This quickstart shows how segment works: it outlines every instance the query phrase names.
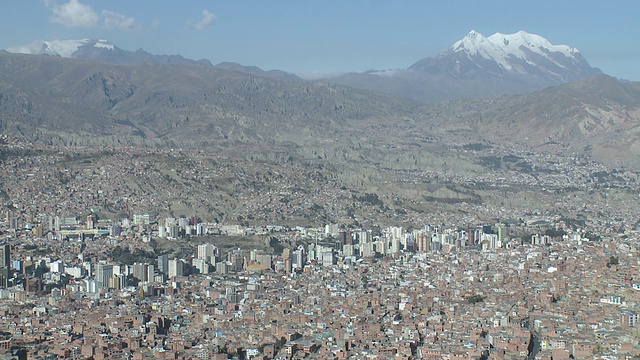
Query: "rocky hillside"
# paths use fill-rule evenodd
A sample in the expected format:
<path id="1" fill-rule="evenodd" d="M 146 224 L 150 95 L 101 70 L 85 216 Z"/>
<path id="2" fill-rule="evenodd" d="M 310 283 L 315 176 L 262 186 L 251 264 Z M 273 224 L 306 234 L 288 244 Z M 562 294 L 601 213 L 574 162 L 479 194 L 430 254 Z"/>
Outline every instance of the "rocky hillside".
<path id="1" fill-rule="evenodd" d="M 480 134 L 483 141 L 517 146 L 526 145 L 537 151 L 583 153 L 605 162 L 622 161 L 625 165 L 639 166 L 635 159 L 638 147 L 639 84 L 619 81 L 603 75 L 525 95 L 500 97 L 486 100 L 467 100 L 426 105 L 386 95 L 329 84 L 274 80 L 237 71 L 194 65 L 136 64 L 115 65 L 54 57 L 1 53 L 0 58 L 0 125 L 3 133 L 26 140 L 51 144 L 104 145 L 140 144 L 158 146 L 211 148 L 220 151 L 237 152 L 254 159 L 280 160 L 289 158 L 354 162 L 392 168 L 416 168 L 441 163 L 424 143 L 424 139 L 438 139 L 441 143 L 476 143 Z M 421 139 L 414 147 L 412 139 Z"/>
<path id="2" fill-rule="evenodd" d="M 398 119 L 415 114 L 419 105 L 389 96 L 354 90 L 334 85 L 279 81 L 235 71 L 202 66 L 149 64 L 115 65 L 54 57 L 1 53 L 0 59 L 0 116 L 3 132 L 34 141 L 45 141 L 51 143 L 88 143 L 99 141 L 105 144 L 130 142 L 155 144 L 170 143 L 187 146 L 221 142 L 278 143 L 287 141 L 304 142 L 309 138 L 328 137 L 333 133 L 343 131 L 352 122 L 372 119 L 383 120 L 393 123 Z"/>
<path id="3" fill-rule="evenodd" d="M 483 138 L 495 143 L 526 144 L 536 151 L 545 152 L 558 152 L 584 154 L 603 162 L 640 168 L 638 157 L 640 150 L 640 83 L 619 81 L 606 75 L 599 75 L 582 81 L 553 87 L 539 92 L 518 96 L 504 97 L 483 101 L 470 101 L 457 103 L 456 122 L 450 122 L 451 116 L 445 116 L 442 121 L 453 128 L 466 127 L 474 132 L 482 134 Z"/>

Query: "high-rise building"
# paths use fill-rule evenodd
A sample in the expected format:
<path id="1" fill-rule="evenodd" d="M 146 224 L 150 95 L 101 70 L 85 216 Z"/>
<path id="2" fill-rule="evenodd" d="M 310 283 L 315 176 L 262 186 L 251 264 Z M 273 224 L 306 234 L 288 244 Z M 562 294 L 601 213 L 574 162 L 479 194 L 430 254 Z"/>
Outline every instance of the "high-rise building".
<path id="1" fill-rule="evenodd" d="M 209 266 L 207 262 L 203 259 L 193 259 L 192 264 L 201 274 L 208 274 L 209 272 Z"/>
<path id="2" fill-rule="evenodd" d="M 10 249 L 10 244 L 5 244 L 0 246 L 0 286 L 4 287 L 8 287 L 8 281 L 10 277 L 11 264 Z"/>
<path id="3" fill-rule="evenodd" d="M 126 276 L 123 274 L 116 275 L 114 274 L 109 280 L 109 288 L 116 289 L 121 289 L 125 287 L 126 287 Z"/>
<path id="4" fill-rule="evenodd" d="M 146 263 L 139 263 L 137 262 L 132 265 L 132 276 L 144 283 L 147 282 L 153 282 L 155 278 L 155 269 L 154 265 Z"/>
<path id="5" fill-rule="evenodd" d="M 183 262 L 180 260 L 176 259 L 172 259 L 168 261 L 168 275 L 170 278 L 173 277 L 183 276 L 184 272 Z"/>
<path id="6" fill-rule="evenodd" d="M 334 259 L 333 252 L 331 251 L 326 251 L 321 254 L 322 258 L 322 265 L 325 266 L 329 266 L 334 264 Z"/>
<path id="7" fill-rule="evenodd" d="M 291 254 L 292 267 L 295 268 L 302 269 L 304 266 L 305 261 L 304 256 L 304 251 L 302 247 L 297 248 L 299 249 L 294 250 Z"/>
<path id="8" fill-rule="evenodd" d="M 95 278 L 96 284 L 98 288 L 104 288 L 108 287 L 109 283 L 109 279 L 113 276 L 113 265 L 109 264 L 99 263 L 96 267 L 96 273 Z"/>
<path id="9" fill-rule="evenodd" d="M 349 257 L 354 255 L 354 245 L 345 244 L 344 246 L 343 244 L 343 250 L 342 248 L 343 256 L 345 257 Z"/>
<path id="10" fill-rule="evenodd" d="M 154 265 L 150 264 L 147 264 L 146 269 L 147 274 L 146 279 L 147 282 L 153 282 L 155 278 L 155 269 Z"/>
<path id="11" fill-rule="evenodd" d="M 173 225 L 168 226 L 168 233 L 167 237 L 171 239 L 177 239 L 179 235 L 179 226 L 175 224 L 171 224 Z"/>
<path id="12" fill-rule="evenodd" d="M 325 235 L 328 236 L 334 236 L 338 235 L 339 229 L 338 224 L 326 224 L 325 227 Z"/>
<path id="13" fill-rule="evenodd" d="M 18 218 L 16 217 L 11 217 L 9 220 L 8 228 L 11 229 L 15 230 L 18 229 Z"/>
<path id="14" fill-rule="evenodd" d="M 215 245 L 208 243 L 204 243 L 206 244 L 202 244 L 198 245 L 197 250 L 197 254 L 196 254 L 198 259 L 202 259 L 208 261 L 215 255 L 216 249 Z"/>
<path id="15" fill-rule="evenodd" d="M 134 214 L 133 217 L 133 221 L 134 225 L 146 225 L 150 223 L 150 218 L 149 214 Z"/>
<path id="16" fill-rule="evenodd" d="M 158 237 L 162 238 L 166 238 L 166 226 L 164 225 L 164 221 L 160 221 L 160 223 L 158 226 Z"/>
<path id="17" fill-rule="evenodd" d="M 179 217 L 178 223 L 179 227 L 180 227 L 183 229 L 187 229 L 190 225 L 190 221 L 189 219 L 185 217 L 181 217 L 180 219 Z"/>
<path id="18" fill-rule="evenodd" d="M 95 229 L 96 221 L 97 220 L 94 214 L 91 214 L 87 216 L 86 227 L 86 229 L 92 230 L 90 229 Z"/>
<path id="19" fill-rule="evenodd" d="M 8 244 L 3 244 L 5 245 L 0 245 L 0 267 L 10 267 L 10 260 L 11 262 L 10 253 L 10 245 Z"/>
<path id="20" fill-rule="evenodd" d="M 206 234 L 207 232 L 207 227 L 204 225 L 206 224 L 198 223 L 196 226 L 196 235 L 198 236 L 202 236 Z"/>
<path id="21" fill-rule="evenodd" d="M 169 260 L 167 255 L 160 255 L 157 260 L 158 272 L 162 274 L 168 274 L 168 269 L 169 267 L 168 262 Z"/>
<path id="22" fill-rule="evenodd" d="M 121 235 L 122 231 L 122 227 L 119 225 L 113 225 L 109 227 L 109 235 L 112 236 L 117 237 Z"/>
<path id="23" fill-rule="evenodd" d="M 228 273 L 228 266 L 226 261 L 223 261 L 216 263 L 216 272 L 219 274 L 224 275 Z"/>
<path id="24" fill-rule="evenodd" d="M 231 265 L 231 268 L 235 271 L 239 271 L 243 270 L 244 266 L 244 259 L 241 248 L 228 253 L 228 261 Z"/>

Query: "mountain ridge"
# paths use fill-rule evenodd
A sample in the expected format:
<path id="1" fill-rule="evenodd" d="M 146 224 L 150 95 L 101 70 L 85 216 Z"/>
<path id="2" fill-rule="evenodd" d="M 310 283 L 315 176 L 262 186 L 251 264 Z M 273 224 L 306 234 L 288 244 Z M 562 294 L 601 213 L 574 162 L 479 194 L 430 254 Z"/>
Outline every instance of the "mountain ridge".
<path id="1" fill-rule="evenodd" d="M 575 81 L 601 73 L 600 69 L 592 68 L 576 48 L 565 45 L 554 45 L 543 37 L 522 31 L 512 34 L 497 33 L 487 37 L 473 30 L 437 56 L 421 59 L 407 68 L 384 71 L 373 70 L 361 73 L 348 73 L 320 80 L 326 82 L 394 95 L 426 103 L 467 98 L 482 98 L 531 92 L 555 85 Z M 134 52 L 123 50 L 104 39 L 92 39 L 35 42 L 27 46 L 13 48 L 14 52 L 40 54 L 96 60 L 120 64 L 135 63 L 195 64 L 214 67 L 209 60 L 204 59 L 196 61 L 177 55 L 153 55 L 141 49 Z M 292 81 L 305 81 L 296 75 L 280 70 L 263 70 L 257 67 L 228 62 L 223 62 L 214 66 L 221 68 L 274 79 Z"/>
<path id="2" fill-rule="evenodd" d="M 158 64 L 109 64 L 83 60 L 0 52 L 0 128 L 2 132 L 28 141 L 63 145 L 80 144 L 212 147 L 222 151 L 237 151 L 239 145 L 265 149 L 251 155 L 260 157 L 275 149 L 289 157 L 309 158 L 331 156 L 352 159 L 358 146 L 347 145 L 363 136 L 372 140 L 380 136 L 402 144 L 407 136 L 438 137 L 462 142 L 479 137 L 498 143 L 510 143 L 558 152 L 573 151 L 587 154 L 604 162 L 622 160 L 627 164 L 640 168 L 636 149 L 640 142 L 640 83 L 621 82 L 603 74 L 577 82 L 555 86 L 539 92 L 486 99 L 459 100 L 432 104 L 423 104 L 392 96 L 326 83 L 285 81 L 256 76 L 237 71 L 191 64 L 178 65 Z M 364 159 L 375 162 L 388 161 L 372 147 Z"/>

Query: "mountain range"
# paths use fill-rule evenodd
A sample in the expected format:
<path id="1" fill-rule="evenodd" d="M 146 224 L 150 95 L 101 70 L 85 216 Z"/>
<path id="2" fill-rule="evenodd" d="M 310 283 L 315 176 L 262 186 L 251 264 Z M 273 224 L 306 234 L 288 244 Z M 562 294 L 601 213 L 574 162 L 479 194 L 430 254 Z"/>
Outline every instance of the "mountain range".
<path id="1" fill-rule="evenodd" d="M 519 94 L 543 89 L 550 86 L 579 80 L 601 73 L 599 69 L 591 67 L 577 49 L 564 45 L 554 45 L 542 37 L 522 31 L 512 34 L 496 34 L 486 37 L 476 31 L 472 31 L 438 56 L 421 59 L 406 69 L 398 69 L 345 74 L 320 80 L 327 82 L 394 95 L 427 103 L 466 98 L 485 98 L 508 94 Z M 36 42 L 27 46 L 10 48 L 10 52 L 46 55 L 100 61 L 117 64 L 151 63 L 170 64 L 194 64 L 211 67 L 211 62 L 205 59 L 195 61 L 176 55 L 153 55 L 141 49 L 134 52 L 124 50 L 104 39 L 84 40 L 60 40 Z M 224 62 L 213 67 L 281 80 L 302 81 L 298 76 L 279 70 L 266 71 L 254 66 L 244 66 L 236 63 Z"/>
<path id="2" fill-rule="evenodd" d="M 146 63 L 169 64 L 187 64 L 214 67 L 208 59 L 194 60 L 188 59 L 178 55 L 154 55 L 142 49 L 135 51 L 124 50 L 106 39 L 81 39 L 79 40 L 65 40 L 37 41 L 25 46 L 19 46 L 8 49 L 9 52 L 50 56 L 68 58 L 100 61 L 115 64 L 133 64 Z M 229 62 L 224 62 L 214 66 L 223 69 L 232 70 L 259 76 L 294 81 L 302 81 L 297 75 L 278 70 L 264 71 L 256 66 L 244 66 L 240 64 Z"/>
<path id="3" fill-rule="evenodd" d="M 384 94 L 333 84 L 273 79 L 235 70 L 197 64 L 116 64 L 51 56 L 13 54 L 0 51 L 0 128 L 3 133 L 33 142 L 72 145 L 120 145 L 135 144 L 211 148 L 217 151 L 239 152 L 247 156 L 274 159 L 329 159 L 336 162 L 356 160 L 389 167 L 418 166 L 422 158 L 433 154 L 404 152 L 391 156 L 397 146 L 416 136 L 438 138 L 441 142 L 462 144 L 483 141 L 490 143 L 530 147 L 534 150 L 585 154 L 602 161 L 640 168 L 636 150 L 640 145 L 640 87 L 638 83 L 622 82 L 605 75 L 601 75 L 523 95 L 423 104 Z"/>

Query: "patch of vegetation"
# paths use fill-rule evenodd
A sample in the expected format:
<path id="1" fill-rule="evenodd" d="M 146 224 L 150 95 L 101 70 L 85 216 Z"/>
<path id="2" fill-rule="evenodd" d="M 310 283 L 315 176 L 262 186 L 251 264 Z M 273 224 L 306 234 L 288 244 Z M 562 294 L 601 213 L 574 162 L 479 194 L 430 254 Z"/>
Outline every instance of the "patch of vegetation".
<path id="1" fill-rule="evenodd" d="M 480 143 L 473 143 L 471 144 L 465 144 L 463 147 L 463 149 L 473 151 L 481 151 L 485 149 L 489 149 L 492 147 L 491 146 Z"/>
<path id="2" fill-rule="evenodd" d="M 283 253 L 284 247 L 276 237 L 271 237 L 269 241 L 270 246 L 273 248 L 273 251 L 275 255 L 280 255 Z"/>
<path id="3" fill-rule="evenodd" d="M 132 264 L 136 262 L 149 263 L 153 263 L 156 259 L 156 254 L 154 253 L 138 249 L 136 249 L 133 253 L 127 248 L 122 248 L 117 245 L 111 252 L 107 254 L 110 257 L 115 261 L 125 264 Z"/>
<path id="4" fill-rule="evenodd" d="M 567 234 L 566 233 L 564 230 L 560 229 L 547 229 L 544 234 L 553 238 L 562 237 Z"/>
<path id="5" fill-rule="evenodd" d="M 587 232 L 584 236 L 586 238 L 590 240 L 591 241 L 601 241 L 602 239 L 602 237 L 601 236 L 591 232 Z"/>
<path id="6" fill-rule="evenodd" d="M 365 193 L 365 195 L 359 197 L 355 195 L 352 195 L 353 199 L 361 201 L 361 202 L 369 204 L 373 206 L 378 206 L 383 207 L 384 205 L 383 201 L 379 198 L 377 194 L 371 193 Z"/>
<path id="7" fill-rule="evenodd" d="M 479 158 L 479 165 L 491 169 L 500 169 L 502 165 L 502 160 L 500 157 L 494 156 L 484 156 Z"/>
<path id="8" fill-rule="evenodd" d="M 518 156 L 511 154 L 507 155 L 505 155 L 501 160 L 505 162 L 516 163 L 522 160 L 522 158 Z"/>
<path id="9" fill-rule="evenodd" d="M 474 295 L 473 295 L 466 298 L 466 301 L 471 304 L 475 304 L 480 302 L 484 302 L 484 297 L 478 294 Z"/>
<path id="10" fill-rule="evenodd" d="M 532 164 L 528 162 L 524 161 L 522 161 L 515 164 L 519 168 L 519 170 L 525 173 L 531 173 L 533 170 Z"/>

